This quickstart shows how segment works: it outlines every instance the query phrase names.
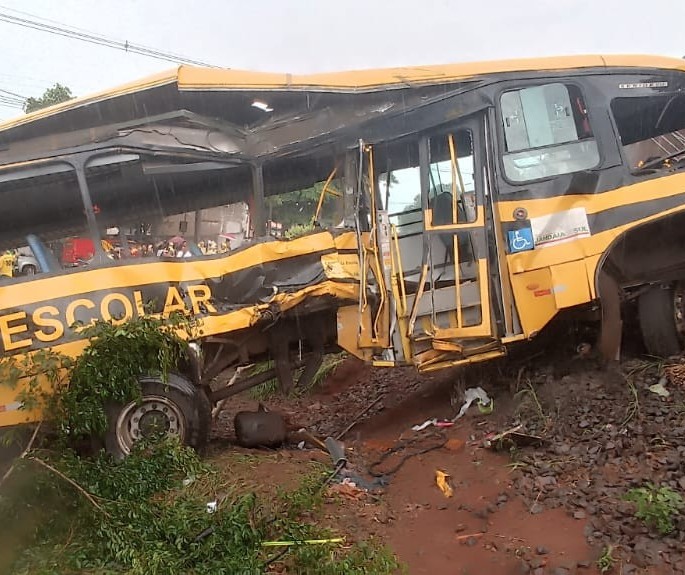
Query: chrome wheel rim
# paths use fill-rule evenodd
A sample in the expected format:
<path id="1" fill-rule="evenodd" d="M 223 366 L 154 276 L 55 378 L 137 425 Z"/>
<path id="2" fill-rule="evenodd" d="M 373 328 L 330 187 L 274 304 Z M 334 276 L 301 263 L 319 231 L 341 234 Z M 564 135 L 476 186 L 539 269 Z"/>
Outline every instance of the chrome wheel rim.
<path id="1" fill-rule="evenodd" d="M 182 439 L 185 435 L 186 425 L 185 419 L 181 410 L 175 403 L 166 397 L 157 395 L 146 395 L 138 402 L 131 402 L 122 409 L 117 418 L 115 431 L 117 442 L 122 452 L 126 455 L 130 453 L 133 446 L 139 440 L 156 436 L 178 437 Z"/>

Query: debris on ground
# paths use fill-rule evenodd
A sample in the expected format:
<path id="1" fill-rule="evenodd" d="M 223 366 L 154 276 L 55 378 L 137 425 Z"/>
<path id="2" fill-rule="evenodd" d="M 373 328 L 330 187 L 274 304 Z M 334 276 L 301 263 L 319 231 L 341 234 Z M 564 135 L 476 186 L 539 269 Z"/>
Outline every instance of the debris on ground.
<path id="1" fill-rule="evenodd" d="M 469 388 L 464 391 L 464 403 L 456 416 L 452 420 L 453 422 L 463 417 L 466 413 L 474 401 L 478 401 L 478 405 L 482 413 L 491 413 L 493 405 L 493 401 L 481 387 L 476 387 L 474 388 Z"/>
<path id="2" fill-rule="evenodd" d="M 648 387 L 649 391 L 661 397 L 670 397 L 670 392 L 666 389 L 665 385 L 666 381 L 666 378 L 662 378 L 659 382 Z"/>
<path id="3" fill-rule="evenodd" d="M 454 424 L 454 422 L 449 420 L 438 420 L 437 418 L 433 418 L 425 421 L 421 424 L 414 425 L 411 429 L 415 432 L 419 432 L 424 430 L 429 427 L 434 426 L 438 428 L 443 428 L 452 427 Z"/>
<path id="4" fill-rule="evenodd" d="M 620 371 L 602 371 L 594 362 L 559 362 L 553 352 L 528 356 L 523 364 L 469 370 L 470 389 L 487 387 L 488 405 L 474 398 L 457 425 L 442 429 L 435 424 L 451 420 L 455 376 L 448 373 L 420 376 L 410 369 L 387 370 L 363 367 L 325 386 L 312 398 L 273 399 L 274 406 L 318 437 L 335 437 L 363 412 L 348 437 L 347 464 L 337 475 L 331 489 L 346 491 L 344 509 L 336 511 L 336 521 L 348 519 L 352 533 L 369 518 L 372 532 L 390 542 L 414 573 L 429 573 L 420 566 L 459 568 L 475 558 L 486 562 L 489 553 L 508 566 L 488 570 L 497 575 L 514 572 L 511 560 L 520 561 L 522 573 L 591 573 L 598 558 L 607 548 L 626 574 L 652 567 L 650 573 L 685 573 L 685 516 L 673 517 L 673 531 L 664 537 L 636 516 L 636 507 L 625 495 L 648 482 L 684 494 L 685 485 L 682 473 L 685 458 L 685 361 L 676 359 L 651 363 L 643 359 L 625 360 Z M 420 483 L 427 466 L 453 475 L 453 498 L 446 499 L 433 481 Z M 448 528 L 450 541 L 459 536 L 459 553 L 446 552 L 443 563 L 427 555 L 447 544 L 442 531 Z M 484 485 L 492 485 L 494 494 L 482 506 L 473 502 L 481 501 Z M 528 523 L 545 526 L 538 539 L 530 537 Z M 649 390 L 660 382 L 669 393 L 666 398 Z M 406 432 L 416 422 L 428 423 L 420 432 Z M 498 410 L 487 417 L 480 411 L 491 409 L 495 399 Z M 479 533 L 480 524 L 467 520 L 470 514 L 483 524 L 484 533 Z M 495 487 L 492 481 L 506 481 L 508 486 Z M 492 471 L 492 460 L 504 471 Z M 468 410 L 477 401 L 482 410 Z M 316 450 L 299 455 L 314 457 Z M 536 555 L 538 547 L 550 552 Z"/>
<path id="5" fill-rule="evenodd" d="M 441 470 L 436 470 L 435 473 L 436 479 L 436 483 L 438 487 L 447 498 L 453 497 L 453 488 L 450 483 L 451 476 L 443 471 Z"/>
<path id="6" fill-rule="evenodd" d="M 327 495 L 338 495 L 347 499 L 358 500 L 362 500 L 367 497 L 368 491 L 360 487 L 353 481 L 348 478 L 344 478 L 340 483 L 332 483 L 327 489 Z"/>
<path id="7" fill-rule="evenodd" d="M 540 436 L 532 435 L 521 432 L 523 425 L 517 425 L 517 426 L 499 433 L 491 433 L 486 435 L 484 439 L 484 446 L 496 450 L 526 447 L 535 445 L 540 446 L 544 444 L 546 440 Z"/>
<path id="8" fill-rule="evenodd" d="M 234 425 L 237 441 L 241 446 L 250 448 L 259 447 L 268 447 L 272 448 L 280 446 L 285 442 L 287 435 L 287 427 L 284 419 L 282 415 L 274 411 L 266 411 L 261 409 L 255 412 L 242 411 L 236 414 L 234 420 Z"/>

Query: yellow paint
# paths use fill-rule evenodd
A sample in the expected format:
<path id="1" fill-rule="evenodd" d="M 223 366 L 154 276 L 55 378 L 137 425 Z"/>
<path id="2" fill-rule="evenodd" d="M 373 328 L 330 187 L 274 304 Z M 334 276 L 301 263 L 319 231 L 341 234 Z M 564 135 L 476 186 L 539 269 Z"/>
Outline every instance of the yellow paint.
<path id="1" fill-rule="evenodd" d="M 0 331 L 2 334 L 2 340 L 4 351 L 11 351 L 19 349 L 23 347 L 30 347 L 33 339 L 29 338 L 14 337 L 28 332 L 28 327 L 25 321 L 27 317 L 26 311 L 18 311 L 4 316 L 0 316 Z"/>
<path id="2" fill-rule="evenodd" d="M 621 187 L 616 189 L 596 194 L 557 196 L 546 198 L 502 201 L 498 202 L 498 211 L 503 222 L 511 222 L 515 220 L 513 213 L 516 208 L 522 207 L 526 209 L 529 218 L 537 217 L 582 206 L 590 215 L 619 206 L 624 206 L 672 196 L 685 192 L 685 173 L 678 173 Z"/>
<path id="3" fill-rule="evenodd" d="M 438 487 L 441 491 L 445 497 L 449 498 L 453 496 L 453 489 L 450 483 L 451 476 L 443 471 L 439 470 L 435 470 L 436 479 L 436 483 Z"/>
<path id="4" fill-rule="evenodd" d="M 137 93 L 168 84 L 176 84 L 179 91 L 218 91 L 245 90 L 264 91 L 303 90 L 352 92 L 413 85 L 441 84 L 467 80 L 477 77 L 513 72 L 533 72 L 612 67 L 632 67 L 671 71 L 676 70 L 685 71 L 685 63 L 682 59 L 643 55 L 580 55 L 554 57 L 459 63 L 455 64 L 374 69 L 305 75 L 259 72 L 240 70 L 183 66 L 89 96 L 77 98 L 0 124 L 0 132 L 64 112 Z"/>
<path id="5" fill-rule="evenodd" d="M 480 294 L 481 310 L 481 323 L 477 325 L 465 327 L 447 328 L 441 328 L 433 327 L 432 334 L 435 339 L 447 340 L 455 338 L 480 337 L 486 337 L 492 335 L 491 315 L 490 310 L 491 306 L 490 297 L 490 293 L 488 285 L 488 265 L 487 260 L 483 258 L 478 260 L 478 278 Z"/>
<path id="6" fill-rule="evenodd" d="M 600 261 L 604 254 L 599 254 L 599 255 L 588 257 L 584 260 L 586 275 L 590 292 L 590 299 L 592 300 L 598 297 L 598 294 L 596 292 L 596 278 L 595 274 Z"/>
<path id="7" fill-rule="evenodd" d="M 42 413 L 40 409 L 27 410 L 21 409 L 8 411 L 0 411 L 0 427 L 15 425 L 40 420 Z M 7 406 L 17 403 L 18 396 L 27 384 L 27 380 L 20 380 L 14 389 L 8 386 L 6 381 L 4 385 L 0 385 L 0 406 Z M 87 344 L 87 340 L 81 340 L 60 345 L 52 346 L 52 351 L 74 358 L 81 354 Z M 49 382 L 43 377 L 39 376 L 38 381 L 40 391 L 49 392 L 51 388 Z M 26 355 L 14 356 L 19 365 L 25 359 Z"/>
<path id="8" fill-rule="evenodd" d="M 360 321 L 359 308 L 357 305 L 341 306 L 337 312 L 337 328 L 338 344 L 342 348 L 356 357 L 365 361 L 370 361 L 373 352 L 369 349 L 363 349 L 358 346 L 358 333 L 362 327 L 370 330 L 371 319 L 368 311 L 363 313 Z"/>
<path id="9" fill-rule="evenodd" d="M 189 261 L 154 261 L 122 266 L 115 266 L 89 270 L 78 269 L 56 276 L 45 278 L 38 277 L 30 282 L 31 289 L 27 289 L 27 282 L 21 282 L 0 287 L 0 306 L 5 307 L 5 302 L 10 302 L 13 307 L 101 290 L 105 287 L 111 290 L 133 286 L 141 286 L 159 283 L 161 278 L 167 282 L 190 282 L 219 277 L 243 269 L 251 267 L 260 262 L 273 262 L 330 249 L 334 250 L 335 246 L 332 235 L 328 232 L 322 232 L 287 241 L 278 241 L 256 244 L 245 249 L 225 256 Z"/>
<path id="10" fill-rule="evenodd" d="M 330 253 L 321 256 L 321 262 L 327 279 L 350 280 L 359 281 L 359 259 L 357 254 L 348 254 Z"/>
<path id="11" fill-rule="evenodd" d="M 423 364 L 417 365 L 419 372 L 426 373 L 436 371 L 447 368 L 467 365 L 492 360 L 506 355 L 506 350 L 502 348 L 492 351 L 490 351 L 466 357 L 467 358 L 450 359 L 440 362 L 427 365 Z"/>
<path id="12" fill-rule="evenodd" d="M 443 351 L 461 353 L 463 352 L 463 345 L 456 342 L 433 339 L 432 344 L 433 349 L 439 351 Z"/>
<path id="13" fill-rule="evenodd" d="M 538 332 L 553 318 L 557 310 L 555 301 L 551 291 L 552 285 L 551 274 L 549 268 L 544 268 L 510 276 L 515 299 L 519 312 L 521 324 L 525 335 L 529 336 Z"/>
<path id="14" fill-rule="evenodd" d="M 35 333 L 35 338 L 42 342 L 52 342 L 60 339 L 64 334 L 65 328 L 63 323 L 56 318 L 59 316 L 59 310 L 53 306 L 43 306 L 36 309 L 32 316 L 33 321 L 36 326 L 40 328 L 50 328 L 51 331 L 47 332 L 42 329 L 37 330 Z"/>
<path id="15" fill-rule="evenodd" d="M 485 218 L 483 206 L 477 206 L 477 216 L 474 222 L 434 225 L 432 224 L 433 218 L 433 211 L 431 208 L 427 208 L 424 212 L 424 227 L 426 230 L 447 231 L 460 231 L 483 227 L 485 222 Z"/>
<path id="16" fill-rule="evenodd" d="M 552 266 L 550 269 L 552 288 L 555 303 L 557 310 L 567 308 L 582 304 L 590 301 L 590 290 L 587 281 L 585 262 L 582 260 Z"/>

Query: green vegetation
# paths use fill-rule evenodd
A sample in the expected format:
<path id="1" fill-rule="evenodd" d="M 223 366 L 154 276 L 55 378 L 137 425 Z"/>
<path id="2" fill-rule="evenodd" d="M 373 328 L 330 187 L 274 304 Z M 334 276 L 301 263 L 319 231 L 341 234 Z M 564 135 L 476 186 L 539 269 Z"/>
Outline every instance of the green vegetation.
<path id="1" fill-rule="evenodd" d="M 667 486 L 658 487 L 649 483 L 642 487 L 631 489 L 624 498 L 628 501 L 633 502 L 636 506 L 635 516 L 651 528 L 655 528 L 661 535 L 666 535 L 672 532 L 675 527 L 674 521 L 685 505 L 682 496 Z"/>
<path id="2" fill-rule="evenodd" d="M 267 197 L 265 201 L 269 214 L 269 219 L 282 223 L 286 232 L 286 237 L 291 238 L 288 233 L 295 237 L 313 228 L 312 222 L 325 182 L 318 182 L 312 187 Z M 324 198 L 319 219 L 321 225 L 325 227 L 337 224 L 341 220 L 340 203 L 333 195 L 327 193 Z M 340 189 L 335 180 L 329 184 L 328 190 L 335 191 Z"/>
<path id="3" fill-rule="evenodd" d="M 24 111 L 28 113 L 57 104 L 70 100 L 74 98 L 69 88 L 57 83 L 53 86 L 45 90 L 44 94 L 38 98 L 29 97 L 24 104 Z"/>
<path id="4" fill-rule="evenodd" d="M 37 575 L 81 573 L 151 575 L 171 573 L 208 574 L 263 573 L 267 564 L 282 548 L 264 547 L 262 543 L 273 540 L 297 541 L 332 538 L 334 534 L 316 525 L 314 515 L 322 502 L 322 481 L 326 471 L 319 466 L 310 468 L 299 487 L 292 491 L 279 491 L 271 498 L 243 492 L 226 482 L 225 476 L 200 461 L 195 453 L 172 440 L 165 440 L 154 444 L 138 445 L 131 456 L 119 463 L 102 454 L 93 459 L 82 459 L 70 451 L 58 455 L 44 455 L 52 466 L 80 486 L 80 490 L 53 473 L 34 468 L 28 459 L 7 486 L 12 493 L 0 496 L 0 512 L 13 521 L 4 521 L 0 536 L 5 543 L 14 539 L 16 526 L 33 515 L 37 523 L 25 535 L 24 548 L 3 571 L 21 575 Z M 316 574 L 393 573 L 398 567 L 395 558 L 375 542 L 343 548 L 340 544 L 292 545 L 281 559 L 291 572 Z M 208 513 L 206 504 L 211 501 L 219 502 L 216 512 Z M 36 505 L 40 505 L 40 515 L 36 516 Z"/>
<path id="5" fill-rule="evenodd" d="M 617 561 L 613 554 L 614 549 L 612 545 L 608 545 L 603 551 L 596 563 L 599 570 L 602 574 L 610 572 L 613 568 Z"/>
<path id="6" fill-rule="evenodd" d="M 316 229 L 312 223 L 306 224 L 296 224 L 290 227 L 284 234 L 287 239 L 294 239 L 298 237 L 302 236 L 314 231 Z"/>
<path id="7" fill-rule="evenodd" d="M 46 447 L 44 439 L 33 435 L 26 450 L 0 482 L 0 515 L 5 519 L 0 526 L 0 572 L 18 575 L 70 575 L 78 573 L 144 575 L 168 574 L 209 575 L 268 572 L 277 561 L 286 572 L 320 575 L 375 573 L 380 575 L 398 572 L 395 557 L 375 541 L 351 545 L 332 542 L 309 544 L 304 541 L 340 537 L 319 524 L 324 478 L 331 472 L 319 465 L 303 469 L 301 486 L 293 490 L 263 490 L 261 484 L 248 487 L 235 478 L 230 462 L 224 467 L 201 461 L 196 453 L 172 438 L 140 441 L 122 462 L 102 452 L 86 458 L 60 441 Z M 34 378 L 41 369 L 49 369 L 48 378 L 57 393 L 50 397 L 38 383 L 28 390 L 27 399 L 53 402 L 49 414 L 62 439 L 71 440 L 105 430 L 104 406 L 110 401 L 125 402 L 140 397 L 137 377 L 153 372 L 163 376 L 178 367 L 187 350 L 177 331 L 192 328 L 184 319 L 174 320 L 166 328 L 158 319 L 140 318 L 118 326 L 101 322 L 87 329 L 90 345 L 74 363 L 49 352 L 34 355 L 28 363 L 5 362 L 0 365 L 3 375 L 11 376 L 15 384 L 22 375 Z M 283 547 L 270 547 L 263 544 L 272 540 L 293 542 Z M 208 510 L 208 502 L 216 502 L 216 510 Z"/>
<path id="8" fill-rule="evenodd" d="M 303 389 L 296 386 L 292 392 L 299 395 L 305 395 L 323 383 L 347 357 L 345 351 L 340 353 L 326 354 L 309 387 Z M 259 401 L 267 400 L 277 394 L 279 390 L 277 379 L 273 378 L 249 390 L 248 393 L 251 399 Z M 249 371 L 249 375 L 257 375 L 273 368 L 273 362 L 269 360 L 257 364 Z M 295 374 L 298 378 L 302 370 Z"/>
<path id="9" fill-rule="evenodd" d="M 147 375 L 160 375 L 164 381 L 169 372 L 178 366 L 181 361 L 187 357 L 187 345 L 177 332 L 191 333 L 194 325 L 182 316 L 175 316 L 165 321 L 155 317 L 146 316 L 132 319 L 121 326 L 106 322 L 98 322 L 84 329 L 84 334 L 90 339 L 90 344 L 76 362 L 71 373 L 69 386 L 63 389 L 56 404 L 57 412 L 55 416 L 62 434 L 68 437 L 75 438 L 93 435 L 100 436 L 105 433 L 108 424 L 105 409 L 108 402 L 123 404 L 140 399 L 141 393 L 139 383 L 140 377 Z"/>

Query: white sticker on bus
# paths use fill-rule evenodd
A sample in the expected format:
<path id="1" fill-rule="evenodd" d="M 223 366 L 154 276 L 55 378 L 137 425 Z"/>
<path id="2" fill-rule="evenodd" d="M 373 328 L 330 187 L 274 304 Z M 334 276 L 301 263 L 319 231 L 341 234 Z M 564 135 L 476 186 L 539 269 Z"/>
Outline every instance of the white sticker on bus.
<path id="1" fill-rule="evenodd" d="M 591 235 L 587 215 L 585 208 L 580 207 L 530 219 L 531 226 L 533 233 L 535 248 L 549 247 Z"/>

